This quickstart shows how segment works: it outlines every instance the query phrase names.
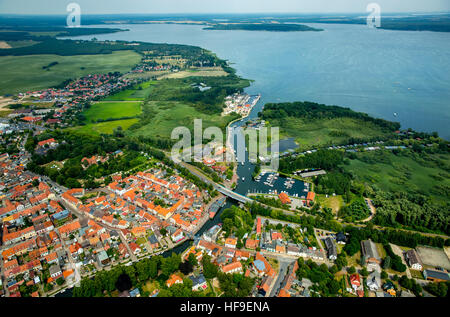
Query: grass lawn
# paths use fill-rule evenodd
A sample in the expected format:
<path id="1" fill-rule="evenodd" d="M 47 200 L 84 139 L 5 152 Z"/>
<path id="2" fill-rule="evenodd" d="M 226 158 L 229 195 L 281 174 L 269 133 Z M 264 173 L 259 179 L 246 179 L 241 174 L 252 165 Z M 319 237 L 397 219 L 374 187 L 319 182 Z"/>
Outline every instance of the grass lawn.
<path id="1" fill-rule="evenodd" d="M 118 51 L 111 54 L 83 55 L 64 56 L 52 55 L 4 56 L 0 57 L 0 67 L 1 71 L 0 80 L 0 95 L 7 94 L 14 94 L 25 91 L 43 89 L 58 85 L 68 79 L 75 79 L 90 74 L 95 74 L 113 72 L 117 71 L 121 72 L 125 72 L 129 70 L 141 60 L 141 56 L 137 53 L 133 51 Z M 48 70 L 42 68 L 46 66 L 53 62 L 59 62 Z"/>
<path id="2" fill-rule="evenodd" d="M 386 131 L 382 128 L 374 124 L 360 120 L 351 118 L 346 118 L 320 119 L 310 121 L 302 118 L 287 117 L 282 119 L 282 121 L 272 119 L 269 124 L 275 127 L 280 126 L 280 139 L 288 137 L 294 137 L 301 150 L 322 145 L 346 143 L 349 138 L 353 138 L 382 137 L 393 132 Z"/>
<path id="3" fill-rule="evenodd" d="M 160 289 L 160 286 L 158 281 L 154 280 L 149 280 L 143 287 L 144 290 L 146 290 L 151 293 L 156 289 Z"/>
<path id="4" fill-rule="evenodd" d="M 382 244 L 380 243 L 375 243 L 375 245 L 376 245 L 379 256 L 384 259 L 386 256 L 386 252 Z"/>
<path id="5" fill-rule="evenodd" d="M 420 279 L 424 280 L 425 279 L 423 274 L 422 271 L 410 269 L 410 271 L 412 278 Z"/>
<path id="6" fill-rule="evenodd" d="M 394 154 L 385 150 L 381 153 L 358 153 L 356 160 L 350 160 L 350 164 L 343 167 L 355 176 L 357 180 L 371 184 L 375 184 L 381 189 L 389 192 L 406 191 L 414 193 L 421 193 L 425 195 L 430 196 L 437 200 L 446 201 L 449 194 L 448 190 L 444 189 L 450 187 L 450 180 L 449 175 L 446 171 L 450 165 L 450 155 L 427 154 L 425 158 L 419 158 Z M 377 161 L 373 162 L 367 160 L 375 156 Z"/>
<path id="7" fill-rule="evenodd" d="M 348 267 L 354 266 L 356 268 L 360 266 L 359 262 L 361 258 L 361 251 L 358 251 L 356 254 L 351 257 L 349 257 L 347 258 L 348 262 Z"/>
<path id="8" fill-rule="evenodd" d="M 141 237 L 137 239 L 136 242 L 138 245 L 143 246 L 146 242 L 147 241 L 145 237 Z"/>
<path id="9" fill-rule="evenodd" d="M 325 195 L 317 194 L 316 199 L 320 204 L 322 206 L 330 208 L 336 213 L 344 204 L 344 203 L 343 199 L 341 195 L 333 196 L 329 196 L 327 199 Z"/>
<path id="10" fill-rule="evenodd" d="M 194 119 L 202 119 L 203 130 L 214 125 L 224 131 L 227 124 L 236 118 L 236 115 L 222 116 L 218 113 L 212 114 L 204 110 L 205 104 L 185 97 L 192 93 L 192 83 L 197 83 L 197 79 L 166 79 L 146 82 L 112 96 L 108 97 L 101 102 L 95 104 L 89 109 L 84 112 L 87 125 L 79 128 L 80 132 L 95 133 L 112 133 L 115 128 L 120 125 L 125 130 L 135 123 L 139 123 L 131 130 L 127 131 L 127 135 L 138 136 L 150 136 L 155 138 L 170 139 L 173 129 L 180 127 L 186 127 L 193 132 Z M 242 79 L 237 82 L 225 78 L 219 80 L 222 88 L 236 88 L 245 87 L 248 82 Z M 97 119 L 124 118 L 120 121 L 106 122 L 94 124 Z M 130 117 L 138 114 L 142 110 L 141 118 L 131 121 L 125 120 L 124 117 Z M 137 108 L 142 104 L 142 109 Z"/>
<path id="11" fill-rule="evenodd" d="M 93 104 L 90 108 L 83 112 L 83 114 L 86 118 L 86 123 L 94 123 L 101 119 L 105 120 L 110 118 L 117 119 L 117 118 L 132 117 L 140 114 L 141 110 L 140 102 L 135 102 L 129 101 L 127 102 L 98 102 Z"/>
<path id="12" fill-rule="evenodd" d="M 278 271 L 279 267 L 279 264 L 278 260 L 272 258 L 268 258 L 268 261 L 269 263 L 275 271 Z"/>

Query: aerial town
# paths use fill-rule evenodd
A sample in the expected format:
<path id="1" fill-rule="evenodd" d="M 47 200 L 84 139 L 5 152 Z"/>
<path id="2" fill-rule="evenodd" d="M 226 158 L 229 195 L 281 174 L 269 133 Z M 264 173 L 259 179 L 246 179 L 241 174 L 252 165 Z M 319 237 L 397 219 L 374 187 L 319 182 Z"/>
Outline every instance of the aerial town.
<path id="1" fill-rule="evenodd" d="M 28 92 L 18 95 L 19 100 L 33 98 L 34 104 L 49 103 L 61 105 L 56 112 L 32 107 L 11 112 L 1 123 L 1 142 L 4 149 L 15 149 L 0 154 L 2 201 L 0 210 L 1 228 L 1 295 L 8 297 L 45 297 L 85 288 L 85 281 L 114 268 L 134 266 L 149 259 L 159 259 L 161 255 L 171 259 L 172 250 L 182 247 L 179 253 L 180 268 L 175 267 L 165 275 L 166 281 L 142 283 L 128 292 L 115 294 L 119 296 L 172 296 L 168 292 L 187 283 L 190 292 L 230 296 L 230 292 L 225 285 L 227 275 L 243 275 L 246 285 L 239 296 L 260 297 L 313 297 L 334 296 L 357 297 L 433 296 L 428 285 L 444 285 L 449 282 L 450 263 L 444 249 L 420 245 L 413 247 L 357 238 L 356 249 L 351 232 L 324 230 L 321 225 L 314 227 L 311 223 L 276 219 L 269 214 L 252 214 L 256 206 L 245 203 L 224 210 L 226 195 L 197 186 L 175 169 L 171 168 L 148 153 L 141 153 L 144 160 L 152 163 L 138 170 L 117 172 L 101 177 L 105 184 L 91 188 L 61 185 L 48 177 L 26 170 L 32 155 L 45 156 L 66 142 L 53 137 L 43 138 L 29 149 L 28 138 L 44 135 L 49 130 L 70 125 L 71 120 L 80 110 L 79 106 L 125 89 L 137 83 L 118 74 L 90 75 L 69 83 L 63 88 Z M 327 174 L 324 169 L 298 170 L 285 180 L 281 191 L 273 188 L 279 177 L 278 173 L 262 171 L 253 178 L 256 183 L 263 183 L 270 188 L 267 192 L 249 191 L 246 198 L 260 203 L 261 208 L 272 207 L 307 217 L 318 210 L 317 197 L 308 179 Z M 233 189 L 240 180 L 236 174 L 237 164 L 222 162 L 229 148 L 213 142 L 201 147 L 203 160 L 193 164 L 215 181 Z M 225 99 L 225 112 L 235 112 L 245 117 L 261 97 L 235 94 Z M 81 158 L 80 164 L 84 170 L 113 162 L 127 154 L 120 150 Z M 350 152 L 379 150 L 382 142 L 370 142 L 343 147 L 329 147 Z M 304 181 L 302 191 L 293 194 L 292 189 L 300 180 Z M 294 157 L 314 154 L 317 149 L 295 154 Z M 266 122 L 255 121 L 249 125 L 256 129 Z M 60 171 L 61 165 L 53 163 L 52 168 Z M 391 151 L 403 146 L 385 146 Z M 182 263 L 189 263 L 190 269 L 181 268 Z M 367 208 L 372 208 L 370 200 L 366 200 Z M 136 73 L 149 65 L 132 70 Z M 227 218 L 226 213 L 233 213 L 235 217 Z M 217 219 L 204 230 L 205 224 Z"/>
<path id="2" fill-rule="evenodd" d="M 29 47 L 40 48 L 35 55 L 50 55 L 51 60 L 37 63 L 38 78 L 53 77 L 50 83 L 14 87 L 0 95 L 0 297 L 5 298 L 92 298 L 143 297 L 221 298 L 236 297 L 254 302 L 291 301 L 287 298 L 347 297 L 362 303 L 368 298 L 447 298 L 450 285 L 449 191 L 450 143 L 436 132 L 418 132 L 399 123 L 340 106 L 330 106 L 309 101 L 285 102 L 290 96 L 274 97 L 263 90 L 271 85 L 272 92 L 290 84 L 292 77 L 251 88 L 252 80 L 239 77 L 227 60 L 222 60 L 213 52 L 197 46 L 103 40 L 112 34 L 131 34 L 136 23 L 130 18 L 130 30 L 95 28 L 64 28 L 46 32 L 0 30 L 0 66 L 3 58 L 25 57 L 35 61 Z M 222 34 L 236 30 L 257 33 L 259 28 L 287 28 L 286 33 L 313 31 L 296 24 L 273 21 L 222 24 L 210 21 L 182 21 L 178 18 L 174 21 L 145 21 L 146 26 L 185 28 L 189 23 L 193 30 Z M 239 131 L 241 126 L 258 135 L 258 153 L 249 153 L 251 136 L 237 133 L 230 136 L 222 132 Z M 178 149 L 175 133 L 179 127 L 190 137 L 200 131 L 201 140 L 190 140 Z M 73 63 L 72 49 L 87 65 Z M 238 160 L 237 148 L 245 149 L 244 161 Z M 275 128 L 279 135 L 268 137 L 266 129 Z M 222 135 L 216 138 L 206 132 L 208 128 Z M 20 43 L 11 43 L 8 37 L 21 37 Z M 56 76 L 62 69 L 66 72 L 64 80 Z M 97 17 L 92 17 L 94 22 L 111 24 Z M 267 164 L 277 158 L 277 168 Z M 196 119 L 203 124 L 197 132 Z M 295 93 L 299 88 L 294 86 L 288 92 Z M 266 147 L 262 137 L 271 141 Z M 118 26 L 129 19 L 113 23 Z"/>

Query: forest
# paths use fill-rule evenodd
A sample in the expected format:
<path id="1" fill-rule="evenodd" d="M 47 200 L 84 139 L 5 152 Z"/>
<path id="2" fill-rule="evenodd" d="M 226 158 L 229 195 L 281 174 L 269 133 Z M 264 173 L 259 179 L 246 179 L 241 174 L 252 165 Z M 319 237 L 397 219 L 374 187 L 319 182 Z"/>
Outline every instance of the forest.
<path id="1" fill-rule="evenodd" d="M 344 156 L 344 152 L 335 150 L 319 150 L 313 153 L 301 156 L 295 157 L 289 157 L 280 159 L 280 166 L 279 168 L 281 172 L 289 174 L 293 172 L 298 170 L 309 169 L 324 169 L 328 171 L 336 168 L 343 162 Z"/>
<path id="2" fill-rule="evenodd" d="M 383 226 L 389 226 L 398 227 L 405 226 L 422 231 L 441 232 L 446 234 L 450 234 L 449 221 L 450 223 L 450 208 L 448 202 L 444 205 L 436 203 L 429 197 L 419 194 L 415 194 L 403 192 L 391 192 L 377 191 L 373 200 L 374 206 L 378 209 L 374 219 L 374 223 Z"/>

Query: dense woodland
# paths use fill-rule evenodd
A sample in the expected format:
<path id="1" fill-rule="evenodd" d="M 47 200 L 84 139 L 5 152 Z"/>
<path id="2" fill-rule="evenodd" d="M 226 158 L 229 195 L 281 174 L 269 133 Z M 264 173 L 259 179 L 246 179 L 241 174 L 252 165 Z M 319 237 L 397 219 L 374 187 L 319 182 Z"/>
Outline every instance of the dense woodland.
<path id="1" fill-rule="evenodd" d="M 375 196 L 373 202 L 377 210 L 374 220 L 375 223 L 384 226 L 392 226 L 396 227 L 405 226 L 413 228 L 417 230 L 424 231 L 431 230 L 450 234 L 449 221 L 450 223 L 450 209 L 448 203 L 444 205 L 435 203 L 429 197 L 422 195 L 403 192 L 388 192 L 378 191 Z"/>
<path id="2" fill-rule="evenodd" d="M 339 165 L 343 163 L 344 155 L 343 151 L 331 150 L 321 150 L 307 155 L 295 157 L 289 157 L 280 159 L 280 164 L 279 168 L 281 172 L 290 173 L 299 170 L 315 168 L 316 169 L 320 169 L 331 170 L 336 169 Z"/>

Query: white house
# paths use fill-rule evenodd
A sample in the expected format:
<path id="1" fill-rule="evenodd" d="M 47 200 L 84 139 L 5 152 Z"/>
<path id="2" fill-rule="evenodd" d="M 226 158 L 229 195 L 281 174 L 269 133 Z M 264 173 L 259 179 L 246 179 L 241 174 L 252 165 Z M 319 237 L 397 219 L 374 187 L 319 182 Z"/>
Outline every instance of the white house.
<path id="1" fill-rule="evenodd" d="M 381 287 L 381 283 L 380 274 L 378 271 L 374 270 L 372 273 L 371 272 L 367 278 L 366 284 L 369 288 L 372 291 L 376 291 Z"/>

